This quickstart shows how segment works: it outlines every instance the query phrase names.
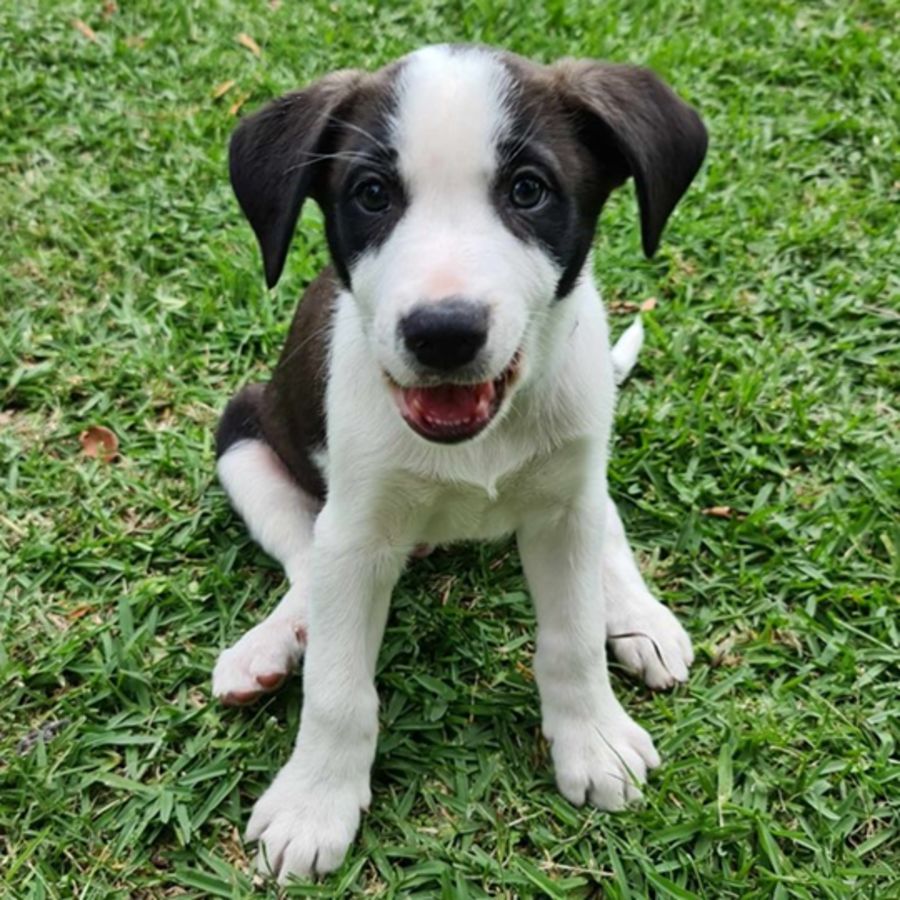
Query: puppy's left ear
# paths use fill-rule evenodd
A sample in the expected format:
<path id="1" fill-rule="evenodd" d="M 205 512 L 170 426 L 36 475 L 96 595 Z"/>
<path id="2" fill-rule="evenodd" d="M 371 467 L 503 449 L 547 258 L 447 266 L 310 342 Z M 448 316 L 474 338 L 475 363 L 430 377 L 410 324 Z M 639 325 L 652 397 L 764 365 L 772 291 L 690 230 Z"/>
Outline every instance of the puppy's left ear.
<path id="1" fill-rule="evenodd" d="M 588 125 L 583 132 L 590 149 L 599 157 L 616 150 L 635 181 L 640 212 L 643 250 L 648 257 L 656 252 L 665 223 L 704 161 L 708 141 L 706 129 L 698 114 L 684 102 L 652 71 L 638 67 L 581 60 L 563 60 L 554 67 L 559 85 L 570 103 L 588 116 Z"/>

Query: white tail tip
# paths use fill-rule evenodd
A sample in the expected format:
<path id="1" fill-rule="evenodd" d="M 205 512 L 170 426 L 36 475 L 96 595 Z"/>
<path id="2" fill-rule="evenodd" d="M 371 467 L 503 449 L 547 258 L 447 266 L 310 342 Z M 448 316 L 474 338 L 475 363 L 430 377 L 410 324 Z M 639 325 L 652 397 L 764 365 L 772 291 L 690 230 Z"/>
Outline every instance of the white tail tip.
<path id="1" fill-rule="evenodd" d="M 621 336 L 612 349 L 612 358 L 615 381 L 617 385 L 622 383 L 629 375 L 635 364 L 643 343 L 644 333 L 641 317 L 639 315 Z"/>

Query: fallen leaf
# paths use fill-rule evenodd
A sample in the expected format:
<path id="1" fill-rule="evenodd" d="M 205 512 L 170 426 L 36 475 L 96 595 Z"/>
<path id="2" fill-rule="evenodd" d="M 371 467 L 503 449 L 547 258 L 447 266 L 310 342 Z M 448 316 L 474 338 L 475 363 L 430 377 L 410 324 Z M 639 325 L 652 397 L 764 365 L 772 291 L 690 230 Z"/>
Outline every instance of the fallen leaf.
<path id="1" fill-rule="evenodd" d="M 131 35 L 124 38 L 124 43 L 130 48 L 136 48 L 138 49 L 143 47 L 145 43 L 145 38 L 140 35 Z"/>
<path id="2" fill-rule="evenodd" d="M 735 516 L 734 510 L 729 506 L 712 506 L 701 510 L 702 514 L 713 517 L 729 519 Z"/>
<path id="3" fill-rule="evenodd" d="M 70 621 L 74 621 L 79 619 L 88 613 L 92 608 L 90 604 L 82 604 L 65 613 Z"/>
<path id="4" fill-rule="evenodd" d="M 109 19 L 118 12 L 118 6 L 115 0 L 105 0 L 102 13 L 104 18 Z"/>
<path id="5" fill-rule="evenodd" d="M 635 313 L 639 311 L 640 307 L 636 304 L 630 301 L 612 301 L 607 305 L 608 311 L 612 314 L 618 314 Z"/>
<path id="6" fill-rule="evenodd" d="M 233 79 L 229 79 L 218 84 L 214 89 L 212 93 L 213 100 L 217 100 L 224 96 L 237 82 Z"/>
<path id="7" fill-rule="evenodd" d="M 282 0 L 269 0 L 269 6 L 272 11 L 276 11 L 280 8 L 282 4 Z"/>
<path id="8" fill-rule="evenodd" d="M 235 117 L 250 95 L 248 91 L 240 94 L 236 100 L 229 108 L 229 114 Z"/>
<path id="9" fill-rule="evenodd" d="M 247 49 L 257 57 L 260 57 L 261 53 L 261 49 L 255 40 L 246 33 L 242 32 L 237 36 L 237 40 L 240 45 Z"/>
<path id="10" fill-rule="evenodd" d="M 73 19 L 71 23 L 74 28 L 82 34 L 87 39 L 93 42 L 98 42 L 98 38 L 96 32 L 82 20 L 78 19 Z"/>
<path id="11" fill-rule="evenodd" d="M 639 308 L 641 312 L 648 312 L 653 310 L 657 307 L 658 303 L 657 299 L 654 297 L 650 297 L 645 300 L 641 303 Z"/>
<path id="12" fill-rule="evenodd" d="M 92 426 L 79 434 L 79 439 L 84 455 L 90 458 L 96 458 L 106 462 L 114 460 L 118 454 L 119 440 L 111 430 L 103 426 Z"/>

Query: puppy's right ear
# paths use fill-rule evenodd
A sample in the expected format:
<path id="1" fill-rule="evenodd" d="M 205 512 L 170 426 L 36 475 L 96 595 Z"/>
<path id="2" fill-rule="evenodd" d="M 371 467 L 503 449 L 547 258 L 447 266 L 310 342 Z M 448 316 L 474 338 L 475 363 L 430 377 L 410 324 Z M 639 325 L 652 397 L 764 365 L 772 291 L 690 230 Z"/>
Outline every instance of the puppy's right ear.
<path id="1" fill-rule="evenodd" d="M 274 287 L 281 275 L 299 212 L 312 187 L 323 139 L 332 115 L 352 95 L 362 76 L 361 72 L 346 70 L 330 74 L 304 90 L 285 95 L 242 121 L 232 136 L 229 153 L 230 178 L 237 199 L 259 242 L 268 288 Z"/>

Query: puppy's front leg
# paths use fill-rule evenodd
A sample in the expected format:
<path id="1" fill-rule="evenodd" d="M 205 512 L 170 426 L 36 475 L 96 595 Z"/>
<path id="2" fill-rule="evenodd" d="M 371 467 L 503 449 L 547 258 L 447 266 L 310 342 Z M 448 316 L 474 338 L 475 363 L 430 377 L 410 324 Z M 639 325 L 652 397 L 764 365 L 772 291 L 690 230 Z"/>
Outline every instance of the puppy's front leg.
<path id="1" fill-rule="evenodd" d="M 248 839 L 260 841 L 260 865 L 284 882 L 291 875 L 311 876 L 337 869 L 355 835 L 361 812 L 370 802 L 369 774 L 376 748 L 378 700 L 374 684 L 374 671 L 388 611 L 390 594 L 402 568 L 406 554 L 354 537 L 345 520 L 338 529 L 334 510 L 326 505 L 316 523 L 312 559 L 308 645 L 303 667 L 304 694 L 300 730 L 292 756 L 254 808 L 247 830 Z"/>
<path id="2" fill-rule="evenodd" d="M 605 608 L 599 562 L 602 543 L 604 506 L 602 496 L 595 502 L 586 500 L 552 515 L 535 516 L 524 523 L 517 535 L 523 565 L 536 608 L 538 626 L 534 670 L 541 698 L 544 733 L 550 743 L 558 786 L 565 797 L 578 806 L 587 800 L 601 809 L 618 810 L 641 795 L 638 785 L 644 781 L 647 769 L 659 764 L 659 757 L 648 734 L 629 717 L 612 692 L 607 669 Z"/>

